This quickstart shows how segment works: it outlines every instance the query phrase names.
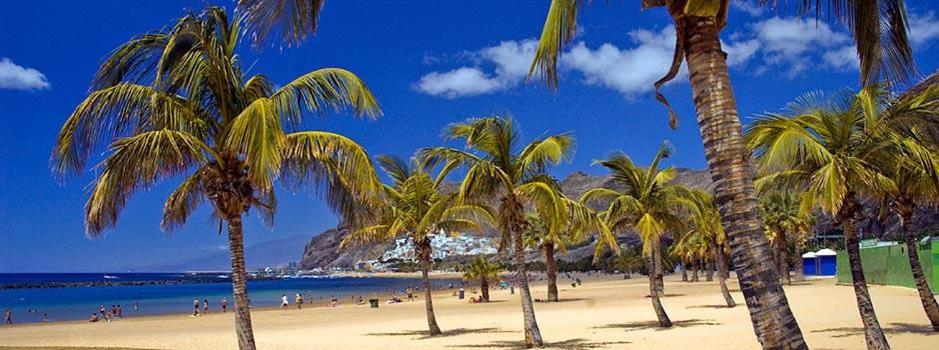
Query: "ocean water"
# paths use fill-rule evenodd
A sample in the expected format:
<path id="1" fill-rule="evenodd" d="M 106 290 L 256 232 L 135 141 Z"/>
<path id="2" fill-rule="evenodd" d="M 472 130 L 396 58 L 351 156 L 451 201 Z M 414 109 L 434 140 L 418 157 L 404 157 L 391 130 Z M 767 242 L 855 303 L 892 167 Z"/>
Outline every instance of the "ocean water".
<path id="1" fill-rule="evenodd" d="M 208 299 L 211 313 L 220 311 L 220 300 L 228 297 L 230 309 L 233 305 L 230 280 L 218 278 L 218 282 L 165 285 L 10 289 L 0 290 L 0 309 L 12 308 L 14 323 L 41 322 L 45 313 L 51 321 L 85 320 L 102 305 L 109 309 L 112 304 L 122 305 L 124 317 L 147 315 L 181 313 L 191 313 L 194 299 Z M 296 293 L 304 294 L 304 302 L 309 302 L 311 296 L 317 301 L 330 299 L 333 295 L 347 303 L 351 294 L 363 295 L 366 299 L 373 296 L 420 286 L 420 280 L 415 278 L 347 277 L 320 277 L 316 278 L 285 278 L 273 280 L 248 281 L 248 292 L 252 307 L 279 306 L 281 295 L 286 294 L 292 305 Z M 177 273 L 100 273 L 60 274 L 40 273 L 36 274 L 0 274 L 0 284 L 31 282 L 70 282 L 180 280 L 195 277 Z M 435 287 L 444 287 L 450 284 L 457 285 L 459 280 L 436 279 L 431 281 Z M 200 278 L 214 276 L 219 274 L 200 275 Z M 135 302 L 139 304 L 139 310 L 134 310 Z"/>

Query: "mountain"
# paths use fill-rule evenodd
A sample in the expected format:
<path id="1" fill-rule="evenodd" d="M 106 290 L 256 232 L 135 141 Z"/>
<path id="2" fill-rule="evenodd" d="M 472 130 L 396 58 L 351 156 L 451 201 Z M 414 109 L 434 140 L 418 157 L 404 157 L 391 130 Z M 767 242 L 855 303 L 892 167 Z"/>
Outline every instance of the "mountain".
<path id="1" fill-rule="evenodd" d="M 310 239 L 310 235 L 298 235 L 290 237 L 253 244 L 245 248 L 246 267 L 249 271 L 268 266 L 272 267 L 298 261 L 303 255 L 303 248 L 306 242 Z M 161 272 L 204 271 L 230 271 L 230 255 L 227 249 L 212 252 L 202 257 L 180 262 L 169 262 L 128 269 L 132 271 Z"/>
<path id="2" fill-rule="evenodd" d="M 323 232 L 315 236 L 307 243 L 299 264 L 301 269 L 326 268 L 340 267 L 345 268 L 351 267 L 356 261 L 362 260 L 377 259 L 392 244 L 374 244 L 357 247 L 351 247 L 340 251 L 339 244 L 343 237 L 349 233 L 346 227 L 338 227 Z M 579 198 L 583 193 L 592 188 L 601 187 L 615 188 L 610 176 L 591 176 L 584 172 L 576 172 L 563 179 L 560 183 L 563 193 L 572 198 Z M 675 182 L 695 188 L 708 188 L 711 184 L 707 171 L 678 168 Z M 589 247 L 570 253 L 566 259 L 580 259 L 580 255 L 593 253 L 593 247 Z M 499 236 L 497 232 L 491 230 L 483 233 L 483 235 L 497 240 Z M 444 191 L 458 189 L 457 184 L 443 184 Z"/>

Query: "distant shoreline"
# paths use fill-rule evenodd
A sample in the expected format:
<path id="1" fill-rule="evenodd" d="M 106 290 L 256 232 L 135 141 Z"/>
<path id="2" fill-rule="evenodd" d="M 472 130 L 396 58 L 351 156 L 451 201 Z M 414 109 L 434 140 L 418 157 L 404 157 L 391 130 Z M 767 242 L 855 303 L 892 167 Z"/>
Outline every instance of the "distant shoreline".
<path id="1" fill-rule="evenodd" d="M 195 272 L 177 272 L 183 276 L 177 279 L 109 280 L 79 281 L 40 281 L 18 282 L 0 282 L 0 290 L 70 288 L 95 287 L 144 286 L 177 285 L 213 283 L 231 283 L 230 278 L 221 278 L 214 274 L 227 274 L 227 272 L 200 272 L 196 275 L 190 275 Z M 317 278 L 312 276 L 320 276 L 319 278 L 421 278 L 420 272 L 365 272 L 341 271 L 318 274 L 314 274 L 307 271 L 302 271 L 295 275 L 282 276 L 268 275 L 249 275 L 249 281 L 270 281 L 294 278 Z M 461 278 L 463 274 L 455 272 L 435 271 L 430 274 L 432 279 Z M 152 274 L 163 274 L 158 271 Z"/>

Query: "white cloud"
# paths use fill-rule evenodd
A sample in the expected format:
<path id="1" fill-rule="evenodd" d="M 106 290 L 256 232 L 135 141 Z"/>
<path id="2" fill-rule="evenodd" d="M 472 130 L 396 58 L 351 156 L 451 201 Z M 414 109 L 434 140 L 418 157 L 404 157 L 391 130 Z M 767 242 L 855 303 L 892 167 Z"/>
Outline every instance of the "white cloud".
<path id="1" fill-rule="evenodd" d="M 490 93 L 511 88 L 517 86 L 525 79 L 537 45 L 536 40 L 525 40 L 521 41 L 504 41 L 498 45 L 482 49 L 471 56 L 481 63 L 491 64 L 495 67 L 493 73 L 487 73 L 479 65 L 472 67 L 462 67 L 444 72 L 432 72 L 423 76 L 417 84 L 417 89 L 432 96 L 441 96 L 447 98 L 455 98 Z"/>
<path id="2" fill-rule="evenodd" d="M 748 14 L 751 16 L 756 17 L 761 16 L 764 12 L 766 8 L 763 6 L 761 6 L 752 0 L 739 0 L 735 1 L 731 1 L 732 8 Z"/>
<path id="3" fill-rule="evenodd" d="M 2 58 L 0 61 L 0 89 L 25 90 L 29 91 L 47 89 L 51 87 L 42 72 L 32 68 L 28 68 L 14 64 L 12 60 L 8 58 Z"/>
<path id="4" fill-rule="evenodd" d="M 763 44 L 762 57 L 766 65 L 780 67 L 788 70 L 790 76 L 793 76 L 812 66 L 817 59 L 816 55 L 822 52 L 834 51 L 843 54 L 844 47 L 852 45 L 850 37 L 846 34 L 832 30 L 826 23 L 798 18 L 784 18 L 774 17 L 769 19 L 755 23 L 752 27 L 754 36 Z M 841 60 L 845 55 L 830 55 L 836 67 L 841 67 L 849 62 Z M 829 58 L 822 58 L 827 63 Z"/>
<path id="5" fill-rule="evenodd" d="M 939 19 L 936 18 L 934 12 L 930 11 L 922 15 L 918 15 L 914 13 L 910 13 L 908 18 L 911 44 L 915 47 L 919 47 L 924 45 L 930 41 L 939 37 Z"/>
<path id="6" fill-rule="evenodd" d="M 752 39 L 744 41 L 727 43 L 722 43 L 723 50 L 727 53 L 727 64 L 732 67 L 742 65 L 753 58 L 761 47 L 762 43 L 756 39 Z"/>
<path id="7" fill-rule="evenodd" d="M 827 51 L 823 53 L 822 57 L 825 63 L 830 67 L 842 70 L 848 70 L 857 69 L 859 66 L 859 60 L 856 49 L 853 45 L 849 45 L 836 49 Z"/>
<path id="8" fill-rule="evenodd" d="M 626 96 L 632 96 L 639 93 L 653 90 L 653 83 L 664 75 L 668 70 L 673 57 L 675 32 L 673 27 L 668 27 L 659 32 L 655 32 L 647 30 L 636 30 L 629 33 L 629 37 L 637 46 L 630 48 L 621 49 L 614 45 L 607 43 L 602 45 L 595 50 L 588 48 L 584 42 L 577 43 L 565 54 L 561 56 L 561 62 L 562 68 L 582 73 L 585 83 L 592 85 L 600 85 L 617 91 Z"/>

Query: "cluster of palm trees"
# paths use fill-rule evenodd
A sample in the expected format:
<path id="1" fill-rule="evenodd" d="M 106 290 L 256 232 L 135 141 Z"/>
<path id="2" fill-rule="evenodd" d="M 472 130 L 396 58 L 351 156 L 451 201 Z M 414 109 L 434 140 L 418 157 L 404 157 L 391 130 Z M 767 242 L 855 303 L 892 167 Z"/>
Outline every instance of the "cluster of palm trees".
<path id="1" fill-rule="evenodd" d="M 521 147 L 512 119 L 501 117 L 472 119 L 449 126 L 447 136 L 465 141 L 464 149 L 440 147 L 419 150 L 413 162 L 383 156 L 378 162 L 394 183 L 382 184 L 368 154 L 355 142 L 338 134 L 310 130 L 306 113 L 349 107 L 357 116 L 376 117 L 382 110 L 366 84 L 351 72 L 334 68 L 318 69 L 280 86 L 261 74 L 246 75 L 236 52 L 245 34 L 257 48 L 267 44 L 298 45 L 317 29 L 322 0 L 239 0 L 233 18 L 217 6 L 179 19 L 173 27 L 137 36 L 111 53 L 99 69 L 87 97 L 66 121 L 53 149 L 52 169 L 59 176 L 82 173 L 92 155 L 104 151 L 85 210 L 88 236 L 96 236 L 116 224 L 119 213 L 133 193 L 166 179 L 185 177 L 164 205 L 163 230 L 181 227 L 196 208 L 207 200 L 230 244 L 239 348 L 255 349 L 247 300 L 242 217 L 253 209 L 268 224 L 276 211 L 275 182 L 317 191 L 355 230 L 345 243 L 385 239 L 405 233 L 417 241 L 425 277 L 429 268 L 427 234 L 476 230 L 488 224 L 502 232 L 502 247 L 513 252 L 528 346 L 543 346 L 532 306 L 525 264 L 525 247 L 537 247 L 553 262 L 553 253 L 591 233 L 599 235 L 598 251 L 605 245 L 617 249 L 613 233 L 631 229 L 643 238 L 653 304 L 662 326 L 670 323 L 660 301 L 663 249 L 660 238 L 671 233 L 679 243 L 671 252 L 685 262 L 713 261 L 721 271 L 733 265 L 759 341 L 764 348 L 808 348 L 782 289 L 778 271 L 787 270 L 783 248 L 800 242 L 812 221 L 803 208 L 819 208 L 844 228 L 858 302 L 871 348 L 888 348 L 874 314 L 861 269 L 855 225 L 865 199 L 879 202 L 901 218 L 921 299 L 934 327 L 939 331 L 939 311 L 915 256 L 911 219 L 917 205 L 933 202 L 935 192 L 935 75 L 897 98 L 886 91 L 908 80 L 914 73 L 903 0 L 795 2 L 800 14 L 822 13 L 824 4 L 831 5 L 830 18 L 851 28 L 860 62 L 862 92 L 828 102 L 811 95 L 797 102 L 788 114 L 766 114 L 744 132 L 739 119 L 719 35 L 727 23 L 729 0 L 643 0 L 643 8 L 666 7 L 676 29 L 675 55 L 669 72 L 655 88 L 676 77 L 683 58 L 687 65 L 707 161 L 714 182 L 713 195 L 673 185 L 674 170 L 658 168 L 670 151 L 664 146 L 649 167 L 638 167 L 626 155 L 616 154 L 599 163 L 610 170 L 620 188 L 593 189 L 578 200 L 566 197 L 546 169 L 570 156 L 574 138 L 566 133 L 538 139 Z M 530 73 L 557 88 L 557 62 L 564 44 L 574 39 L 581 0 L 552 0 Z M 757 191 L 768 194 L 784 185 L 798 190 L 797 198 L 770 199 L 761 207 L 769 219 L 761 221 Z M 465 172 L 456 193 L 440 191 L 440 184 L 454 168 Z M 432 333 L 439 332 L 427 294 L 428 322 Z M 725 284 L 726 273 L 718 273 L 728 305 L 733 305 Z M 755 186 L 751 169 L 751 151 L 760 174 Z M 792 203 L 797 202 L 803 218 L 792 220 Z M 677 115 L 668 106 L 671 126 L 677 126 Z M 656 91 L 656 98 L 668 107 L 667 100 Z"/>
<path id="2" fill-rule="evenodd" d="M 788 233 L 794 233 L 797 248 L 811 218 L 805 208 L 818 208 L 842 229 L 858 306 L 864 326 L 868 348 L 890 348 L 877 319 L 865 279 L 861 262 L 857 220 L 878 214 L 864 208 L 864 202 L 881 203 L 879 212 L 899 217 L 906 243 L 912 269 L 924 308 L 934 328 L 939 331 L 939 309 L 920 267 L 912 224 L 915 204 L 933 202 L 939 193 L 939 153 L 939 144 L 931 131 L 934 127 L 931 120 L 939 110 L 939 87 L 934 84 L 935 74 L 899 97 L 877 86 L 867 87 L 856 93 L 840 93 L 833 96 L 809 94 L 792 103 L 781 113 L 768 113 L 760 116 L 746 129 L 745 140 L 753 154 L 760 177 L 756 180 L 757 190 L 771 192 L 764 208 L 765 222 L 777 243 L 780 268 L 787 268 L 785 252 Z"/>

